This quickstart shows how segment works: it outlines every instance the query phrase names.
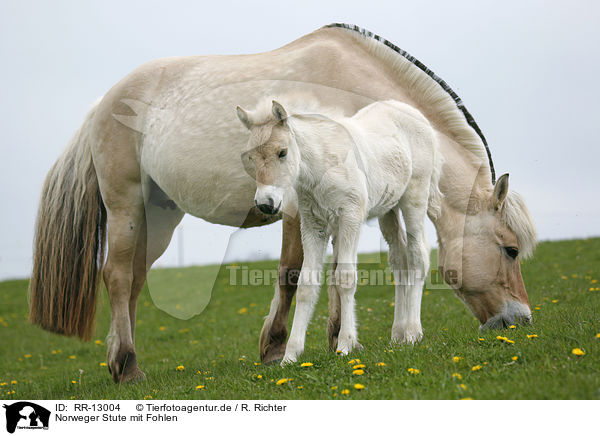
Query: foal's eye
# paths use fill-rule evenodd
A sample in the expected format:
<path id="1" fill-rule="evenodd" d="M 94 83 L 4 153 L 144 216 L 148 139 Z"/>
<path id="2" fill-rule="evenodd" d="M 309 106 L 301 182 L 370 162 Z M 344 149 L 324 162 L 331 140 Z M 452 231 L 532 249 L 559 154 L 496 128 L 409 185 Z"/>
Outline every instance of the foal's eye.
<path id="1" fill-rule="evenodd" d="M 279 151 L 278 156 L 280 158 L 284 158 L 287 154 L 287 149 L 283 149 Z"/>
<path id="2" fill-rule="evenodd" d="M 519 253 L 518 249 L 515 247 L 504 247 L 504 250 L 509 257 L 513 259 L 516 259 Z"/>

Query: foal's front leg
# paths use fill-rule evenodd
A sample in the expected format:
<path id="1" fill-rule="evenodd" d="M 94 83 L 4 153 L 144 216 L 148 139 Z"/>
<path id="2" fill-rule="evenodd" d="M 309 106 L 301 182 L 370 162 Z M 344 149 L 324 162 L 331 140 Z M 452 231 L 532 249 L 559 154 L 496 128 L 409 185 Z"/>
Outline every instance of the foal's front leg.
<path id="1" fill-rule="evenodd" d="M 304 349 L 306 331 L 312 315 L 318 296 L 321 284 L 321 277 L 328 237 L 323 236 L 319 231 L 303 223 L 302 228 L 302 240 L 304 251 L 304 259 L 298 282 L 296 297 L 296 306 L 290 335 L 281 365 L 295 362 Z"/>

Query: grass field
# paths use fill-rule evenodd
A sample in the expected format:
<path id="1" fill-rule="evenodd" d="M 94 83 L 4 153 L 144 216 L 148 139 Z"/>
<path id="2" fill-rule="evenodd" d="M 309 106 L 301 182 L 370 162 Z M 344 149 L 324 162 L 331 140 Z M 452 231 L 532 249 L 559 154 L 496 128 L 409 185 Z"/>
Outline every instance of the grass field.
<path id="1" fill-rule="evenodd" d="M 138 361 L 148 377 L 147 381 L 129 385 L 115 385 L 104 366 L 105 354 L 104 338 L 109 326 L 109 308 L 104 289 L 99 302 L 95 341 L 86 343 L 48 333 L 27 323 L 27 281 L 0 282 L 0 398 L 9 399 L 282 399 L 600 399 L 600 238 L 540 243 L 533 260 L 523 263 L 522 269 L 534 314 L 534 325 L 480 335 L 477 322 L 463 304 L 447 289 L 427 289 L 423 298 L 422 318 L 425 336 L 423 342 L 415 346 L 390 346 L 389 340 L 393 314 L 393 290 L 391 285 L 359 288 L 357 295 L 359 338 L 366 350 L 343 358 L 328 352 L 326 336 L 327 298 L 323 291 L 310 328 L 305 352 L 298 364 L 286 368 L 258 365 L 258 335 L 272 295 L 272 286 L 229 286 L 229 271 L 221 268 L 210 302 L 202 314 L 186 321 L 174 318 L 156 308 L 146 290 L 140 298 L 136 337 Z M 155 270 L 150 285 L 166 292 L 180 282 L 190 288 L 203 277 L 203 267 L 176 270 Z M 362 268 L 383 269 L 378 255 L 361 256 Z M 359 359 L 365 366 L 363 375 L 354 375 L 350 359 Z M 253 263 L 252 268 L 271 269 L 276 267 L 276 262 Z M 508 337 L 514 344 L 496 339 L 497 334 Z M 571 352 L 580 348 L 585 354 L 579 357 Z M 310 362 L 313 366 L 301 367 L 301 362 Z M 182 308 L 192 303 L 180 301 Z M 354 389 L 358 382 L 364 389 Z"/>

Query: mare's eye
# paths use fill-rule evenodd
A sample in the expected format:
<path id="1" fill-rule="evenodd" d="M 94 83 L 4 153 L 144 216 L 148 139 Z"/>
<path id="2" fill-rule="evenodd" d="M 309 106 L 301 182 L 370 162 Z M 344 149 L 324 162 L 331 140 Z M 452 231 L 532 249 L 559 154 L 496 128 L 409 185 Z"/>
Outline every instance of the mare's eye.
<path id="1" fill-rule="evenodd" d="M 284 158 L 287 154 L 287 149 L 283 149 L 279 151 L 278 156 L 280 158 Z"/>
<path id="2" fill-rule="evenodd" d="M 504 247 L 504 250 L 509 257 L 513 259 L 516 259 L 519 253 L 518 249 L 515 247 Z"/>

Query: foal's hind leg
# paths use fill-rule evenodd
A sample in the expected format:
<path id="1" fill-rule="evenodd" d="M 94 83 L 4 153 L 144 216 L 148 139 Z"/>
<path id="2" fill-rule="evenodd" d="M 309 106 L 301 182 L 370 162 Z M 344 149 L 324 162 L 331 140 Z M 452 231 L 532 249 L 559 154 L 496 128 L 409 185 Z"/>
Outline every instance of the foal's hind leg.
<path id="1" fill-rule="evenodd" d="M 303 260 L 303 252 L 300 231 L 300 225 L 299 216 L 294 218 L 284 214 L 283 221 L 283 234 L 282 249 L 279 267 L 279 281 L 275 285 L 275 293 L 270 308 L 270 312 L 266 318 L 260 335 L 259 346 L 262 363 L 268 364 L 282 359 L 285 353 L 287 334 L 287 325 L 292 299 L 296 291 L 298 279 Z"/>

